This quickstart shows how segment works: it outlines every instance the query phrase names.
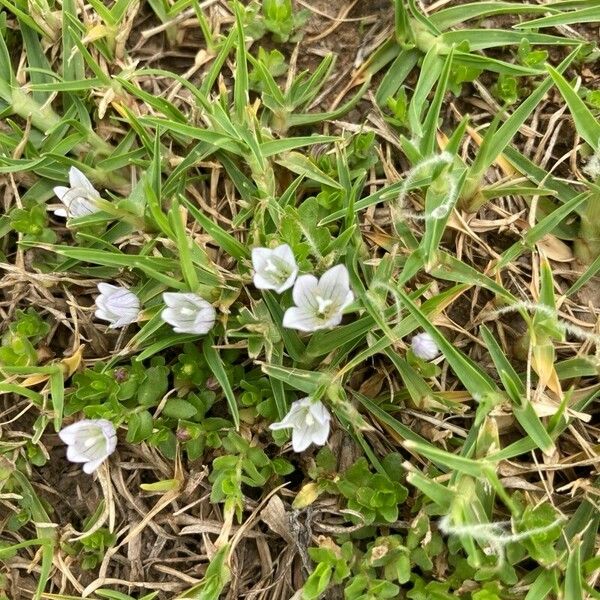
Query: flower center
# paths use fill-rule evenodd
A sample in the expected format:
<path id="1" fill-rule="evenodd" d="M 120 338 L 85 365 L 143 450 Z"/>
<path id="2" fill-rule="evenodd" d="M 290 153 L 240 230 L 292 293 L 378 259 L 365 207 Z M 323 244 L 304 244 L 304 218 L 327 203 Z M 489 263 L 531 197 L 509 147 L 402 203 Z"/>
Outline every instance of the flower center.
<path id="1" fill-rule="evenodd" d="M 325 298 L 319 295 L 314 296 L 318 306 L 317 311 L 319 315 L 325 316 L 328 308 L 333 304 L 333 300 Z"/>
<path id="2" fill-rule="evenodd" d="M 313 425 L 315 421 L 314 418 L 310 412 L 308 410 L 305 416 L 305 423 L 307 426 L 311 426 Z"/>
<path id="3" fill-rule="evenodd" d="M 97 433 L 90 435 L 84 442 L 84 447 L 86 450 L 91 448 L 97 444 L 103 437 L 103 436 L 102 432 L 97 432 Z"/>
<path id="4" fill-rule="evenodd" d="M 268 259 L 264 268 L 265 271 L 271 273 L 277 273 L 278 269 L 276 265 L 269 259 Z"/>
<path id="5" fill-rule="evenodd" d="M 194 314 L 194 312 L 191 308 L 187 307 L 181 307 L 180 311 L 181 315 L 186 316 L 190 316 Z"/>
<path id="6" fill-rule="evenodd" d="M 279 284 L 283 284 L 287 280 L 291 273 L 291 270 L 286 262 L 278 258 L 272 259 L 267 259 L 266 263 L 264 267 L 264 272 L 271 275 L 271 279 Z"/>

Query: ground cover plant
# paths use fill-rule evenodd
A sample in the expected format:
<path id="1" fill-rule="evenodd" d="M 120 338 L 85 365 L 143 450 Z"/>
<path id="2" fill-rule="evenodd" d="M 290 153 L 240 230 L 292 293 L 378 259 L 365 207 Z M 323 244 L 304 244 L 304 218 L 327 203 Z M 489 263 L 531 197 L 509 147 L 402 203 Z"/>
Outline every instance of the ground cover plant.
<path id="1" fill-rule="evenodd" d="M 599 451 L 600 89 L 600 3 L 595 0 L 503 1 L 147 0 L 0 0 L 0 269 L 0 599 L 299 599 L 525 600 L 598 598 Z"/>

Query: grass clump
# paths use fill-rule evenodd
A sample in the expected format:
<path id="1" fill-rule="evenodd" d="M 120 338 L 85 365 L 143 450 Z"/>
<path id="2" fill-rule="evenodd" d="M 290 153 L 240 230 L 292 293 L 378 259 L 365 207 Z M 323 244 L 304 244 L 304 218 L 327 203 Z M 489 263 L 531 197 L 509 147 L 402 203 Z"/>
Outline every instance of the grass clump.
<path id="1" fill-rule="evenodd" d="M 592 83 L 600 12 L 585 1 L 438 3 L 427 9 L 412 0 L 332 6 L 282 1 L 23 2 L 6 0 L 0 12 L 0 165 L 4 212 L 0 218 L 1 315 L 0 410 L 0 598 L 184 599 L 285 598 L 524 600 L 597 598 L 597 510 L 598 282 L 598 103 Z"/>

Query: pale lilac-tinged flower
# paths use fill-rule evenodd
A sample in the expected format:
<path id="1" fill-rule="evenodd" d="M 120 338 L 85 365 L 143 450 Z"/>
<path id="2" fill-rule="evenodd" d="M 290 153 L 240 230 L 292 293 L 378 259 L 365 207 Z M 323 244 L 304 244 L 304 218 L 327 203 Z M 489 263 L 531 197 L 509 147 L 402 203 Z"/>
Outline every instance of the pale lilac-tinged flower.
<path id="1" fill-rule="evenodd" d="M 590 158 L 587 163 L 582 169 L 585 174 L 595 181 L 600 179 L 600 149 Z"/>
<path id="2" fill-rule="evenodd" d="M 95 301 L 97 309 L 94 315 L 98 318 L 110 322 L 109 328 L 121 328 L 136 321 L 140 312 L 140 302 L 137 296 L 132 292 L 126 288 L 105 283 L 99 283 L 98 288 L 100 294 Z"/>
<path id="3" fill-rule="evenodd" d="M 75 167 L 71 167 L 69 171 L 69 179 L 70 187 L 60 186 L 53 188 L 54 193 L 66 207 L 54 210 L 55 215 L 61 217 L 80 217 L 92 214 L 101 210 L 95 202 L 101 199 L 100 195 L 85 175 Z"/>
<path id="4" fill-rule="evenodd" d="M 343 265 L 338 265 L 326 271 L 319 279 L 312 275 L 305 275 L 298 277 L 293 289 L 293 299 L 296 306 L 287 309 L 283 318 L 283 326 L 289 328 L 307 332 L 334 327 L 341 322 L 344 309 L 353 302 L 354 296 L 349 285 L 349 274 L 347 268 Z"/>
<path id="5" fill-rule="evenodd" d="M 273 249 L 265 248 L 256 248 L 252 249 L 252 261 L 254 269 L 254 274 L 253 281 L 256 288 L 263 289 L 273 290 L 278 293 L 282 293 L 293 285 L 297 275 L 298 269 L 294 255 L 290 246 L 286 244 L 282 244 Z"/>
<path id="6" fill-rule="evenodd" d="M 114 452 L 117 444 L 117 436 L 114 426 L 110 421 L 103 419 L 84 419 L 62 429 L 58 434 L 60 438 L 67 446 L 67 459 L 72 462 L 83 463 L 83 469 L 85 473 L 92 474 L 108 456 Z"/>
<path id="7" fill-rule="evenodd" d="M 208 302 L 196 294 L 192 293 L 180 293 L 164 292 L 163 299 L 167 307 L 161 313 L 162 320 L 171 325 L 176 333 L 205 334 L 214 326 L 216 315 L 214 307 Z"/>
<path id="8" fill-rule="evenodd" d="M 417 357 L 426 360 L 433 360 L 440 352 L 439 348 L 431 335 L 427 332 L 423 332 L 413 337 L 411 341 L 412 350 Z"/>
<path id="9" fill-rule="evenodd" d="M 313 401 L 309 396 L 292 403 L 290 410 L 282 421 L 273 423 L 269 426 L 271 430 L 292 429 L 292 447 L 295 452 L 302 452 L 312 443 L 321 446 L 325 444 L 329 435 L 331 415 L 321 401 Z"/>

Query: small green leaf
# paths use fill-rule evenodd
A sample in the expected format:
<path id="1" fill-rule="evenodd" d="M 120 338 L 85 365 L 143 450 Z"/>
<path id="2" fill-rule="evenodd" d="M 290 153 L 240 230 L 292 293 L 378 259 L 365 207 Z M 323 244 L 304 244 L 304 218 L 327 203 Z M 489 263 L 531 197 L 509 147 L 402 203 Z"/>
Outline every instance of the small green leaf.
<path id="1" fill-rule="evenodd" d="M 163 409 L 163 414 L 168 417 L 178 419 L 189 419 L 197 414 L 197 409 L 190 403 L 182 399 L 169 399 L 166 403 Z"/>

